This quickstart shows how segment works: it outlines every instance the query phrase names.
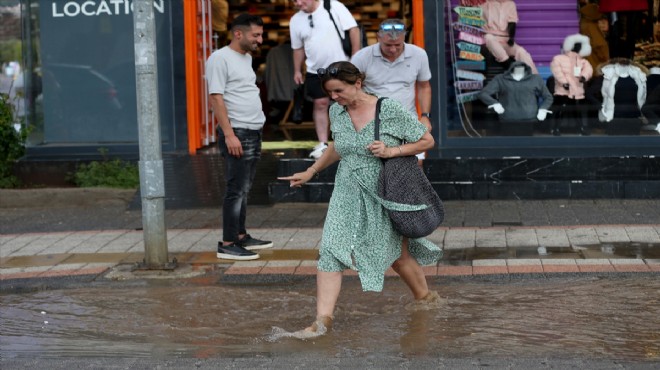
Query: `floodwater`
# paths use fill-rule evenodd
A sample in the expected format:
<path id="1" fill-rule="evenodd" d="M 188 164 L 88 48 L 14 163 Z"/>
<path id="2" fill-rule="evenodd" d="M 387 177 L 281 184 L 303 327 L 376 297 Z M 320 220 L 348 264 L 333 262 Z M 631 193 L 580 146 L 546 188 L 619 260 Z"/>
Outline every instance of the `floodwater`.
<path id="1" fill-rule="evenodd" d="M 184 358 L 211 358 L 248 355 L 279 356 L 301 352 L 329 356 L 356 356 L 379 353 L 404 357 L 429 356 L 458 357 L 483 356 L 508 357 L 533 355 L 537 357 L 620 359 L 643 362 L 660 360 L 660 279 L 655 275 L 613 275 L 602 277 L 589 277 L 536 279 L 526 278 L 440 279 L 431 281 L 432 288 L 448 299 L 447 305 L 439 309 L 411 312 L 403 308 L 411 299 L 404 284 L 396 279 L 388 279 L 383 293 L 362 293 L 356 278 L 345 279 L 333 329 L 328 335 L 311 340 L 288 338 L 274 339 L 274 326 L 292 331 L 304 328 L 314 320 L 315 290 L 314 281 L 274 285 L 223 285 L 216 277 L 186 280 L 96 284 L 90 286 L 0 295 L 2 306 L 0 317 L 0 358 L 50 357 L 55 358 L 96 356 Z"/>
<path id="2" fill-rule="evenodd" d="M 485 247 L 481 247 L 465 249 L 455 249 L 445 250 L 444 259 L 451 265 L 469 264 L 476 259 L 495 259 L 518 258 L 571 258 L 575 259 L 606 258 L 660 259 L 660 244 L 654 243 L 621 242 L 619 243 L 605 243 L 593 245 L 586 245 L 562 247 L 542 246 L 518 247 L 514 248 L 508 247 L 495 248 Z"/>

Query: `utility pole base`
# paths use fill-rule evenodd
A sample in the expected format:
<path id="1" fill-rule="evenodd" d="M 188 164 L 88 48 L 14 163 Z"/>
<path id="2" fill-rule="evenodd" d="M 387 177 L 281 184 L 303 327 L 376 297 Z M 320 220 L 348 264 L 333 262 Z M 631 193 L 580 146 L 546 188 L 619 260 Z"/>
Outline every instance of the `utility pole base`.
<path id="1" fill-rule="evenodd" d="M 172 271 L 178 267 L 178 262 L 176 258 L 173 258 L 172 262 L 166 263 L 162 265 L 148 265 L 145 258 L 142 262 L 137 262 L 132 270 L 132 271 L 136 271 L 159 270 L 167 270 Z"/>

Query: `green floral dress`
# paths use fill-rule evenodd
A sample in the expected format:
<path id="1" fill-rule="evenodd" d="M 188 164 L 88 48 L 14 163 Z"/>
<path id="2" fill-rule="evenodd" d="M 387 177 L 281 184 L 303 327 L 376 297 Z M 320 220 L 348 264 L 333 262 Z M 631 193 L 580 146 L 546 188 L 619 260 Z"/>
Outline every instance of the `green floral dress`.
<path id="1" fill-rule="evenodd" d="M 322 271 L 340 271 L 349 267 L 357 271 L 364 291 L 382 291 L 385 272 L 401 254 L 402 236 L 393 229 L 385 207 L 386 202 L 377 196 L 378 178 L 381 166 L 381 159 L 372 155 L 367 147 L 374 139 L 374 124 L 373 120 L 357 133 L 349 115 L 343 107 L 335 103 L 330 108 L 330 120 L 335 149 L 341 157 L 324 227 L 318 267 Z M 381 108 L 381 140 L 388 146 L 396 146 L 404 142 L 416 142 L 423 136 L 427 129 L 401 105 L 392 99 L 384 99 Z M 442 256 L 442 251 L 438 246 L 423 238 L 409 240 L 409 252 L 422 265 L 435 264 Z"/>

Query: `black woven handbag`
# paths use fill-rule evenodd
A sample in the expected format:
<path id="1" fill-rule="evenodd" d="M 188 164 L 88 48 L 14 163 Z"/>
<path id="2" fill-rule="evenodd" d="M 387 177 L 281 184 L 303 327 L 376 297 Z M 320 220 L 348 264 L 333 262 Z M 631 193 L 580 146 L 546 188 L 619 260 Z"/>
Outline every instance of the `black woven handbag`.
<path id="1" fill-rule="evenodd" d="M 417 156 L 403 156 L 383 160 L 383 166 L 379 176 L 378 195 L 385 200 L 397 203 L 417 206 L 418 210 L 408 211 L 388 209 L 388 213 L 395 230 L 403 236 L 411 238 L 417 238 L 430 235 L 442 222 L 444 218 L 444 208 L 441 200 L 417 162 Z M 379 98 L 376 107 L 374 139 L 379 141 L 380 135 L 380 108 L 383 98 Z"/>

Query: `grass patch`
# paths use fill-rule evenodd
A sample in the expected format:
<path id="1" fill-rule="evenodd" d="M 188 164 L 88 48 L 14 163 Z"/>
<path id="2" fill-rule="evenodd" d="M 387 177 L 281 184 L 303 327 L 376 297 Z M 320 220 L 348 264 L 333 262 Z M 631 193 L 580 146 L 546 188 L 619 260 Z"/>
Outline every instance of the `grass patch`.
<path id="1" fill-rule="evenodd" d="M 72 177 L 72 181 L 79 187 L 103 187 L 129 189 L 138 187 L 140 182 L 138 165 L 118 159 L 110 160 L 105 158 L 107 150 L 98 149 L 104 157 L 103 161 L 95 161 L 88 164 L 83 164 L 78 167 L 75 173 Z"/>

